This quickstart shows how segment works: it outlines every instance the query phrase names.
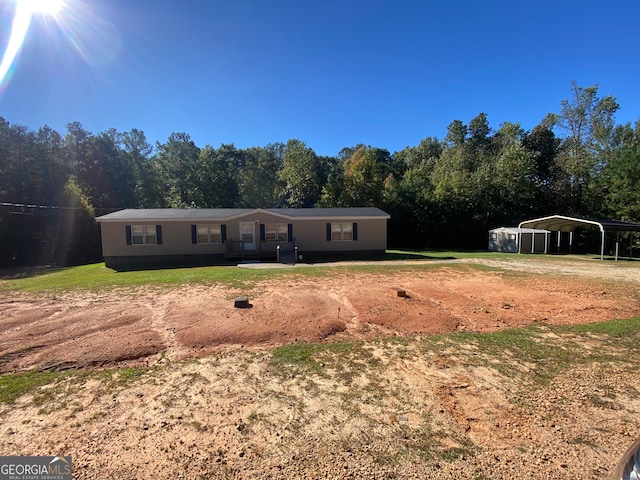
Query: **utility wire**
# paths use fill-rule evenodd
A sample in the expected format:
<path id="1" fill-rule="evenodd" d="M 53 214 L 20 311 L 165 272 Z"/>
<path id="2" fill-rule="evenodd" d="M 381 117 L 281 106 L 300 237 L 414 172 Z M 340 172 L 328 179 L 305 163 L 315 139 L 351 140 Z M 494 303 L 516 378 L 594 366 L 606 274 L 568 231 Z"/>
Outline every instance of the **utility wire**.
<path id="1" fill-rule="evenodd" d="M 27 208 L 36 209 L 57 209 L 74 210 L 81 209 L 78 207 L 68 207 L 52 206 L 44 205 L 26 204 L 20 203 L 0 202 L 0 206 L 13 207 Z"/>
<path id="2" fill-rule="evenodd" d="M 81 210 L 81 207 L 69 207 L 46 205 L 26 204 L 22 203 L 0 202 L 0 206 L 9 207 L 25 208 L 34 209 L 49 209 L 72 210 Z M 110 212 L 120 210 L 123 208 L 121 206 L 117 208 L 94 208 L 94 211 L 108 211 Z"/>

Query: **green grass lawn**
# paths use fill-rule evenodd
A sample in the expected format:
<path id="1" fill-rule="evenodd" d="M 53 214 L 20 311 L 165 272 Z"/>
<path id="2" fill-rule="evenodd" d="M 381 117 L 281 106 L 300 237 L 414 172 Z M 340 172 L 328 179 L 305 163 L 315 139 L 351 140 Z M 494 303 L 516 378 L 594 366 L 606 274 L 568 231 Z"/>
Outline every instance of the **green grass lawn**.
<path id="1" fill-rule="evenodd" d="M 36 274 L 26 275 L 20 278 L 6 278 L 0 281 L 0 291 L 62 291 L 85 290 L 98 290 L 106 288 L 131 287 L 146 285 L 173 285 L 189 283 L 211 283 L 240 284 L 248 282 L 258 281 L 266 276 L 266 271 L 257 270 L 241 269 L 234 266 L 220 266 L 140 270 L 118 272 L 104 266 L 104 262 L 88 265 L 40 271 Z"/>
<path id="2" fill-rule="evenodd" d="M 314 257 L 305 258 L 305 262 L 309 262 L 308 266 L 299 263 L 296 269 L 245 269 L 234 266 L 209 266 L 123 271 L 119 272 L 105 267 L 103 263 L 61 268 L 52 268 L 28 269 L 3 275 L 0 270 L 0 292 L 17 291 L 51 291 L 60 292 L 78 290 L 99 290 L 107 288 L 130 287 L 146 285 L 176 285 L 188 283 L 209 283 L 222 284 L 232 287 L 244 287 L 267 278 L 291 275 L 322 277 L 327 275 L 335 268 L 351 269 L 355 271 L 382 272 L 392 268 L 396 269 L 427 268 L 438 265 L 443 261 L 458 259 L 493 259 L 526 261 L 543 259 L 550 262 L 561 261 L 563 257 L 530 254 L 518 255 L 483 251 L 475 252 L 407 250 L 388 250 L 384 253 L 371 256 L 361 256 L 354 258 L 347 255 Z M 410 260 L 425 261 L 411 266 L 399 266 L 387 261 Z M 369 261 L 369 265 L 354 265 L 345 262 L 349 260 Z M 340 265 L 340 261 L 345 261 L 344 265 Z"/>

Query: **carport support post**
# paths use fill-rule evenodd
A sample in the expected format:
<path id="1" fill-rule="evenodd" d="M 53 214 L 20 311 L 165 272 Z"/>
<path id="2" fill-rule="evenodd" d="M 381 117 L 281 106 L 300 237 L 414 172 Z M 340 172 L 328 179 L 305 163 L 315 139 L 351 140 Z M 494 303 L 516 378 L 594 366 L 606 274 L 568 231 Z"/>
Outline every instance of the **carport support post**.
<path id="1" fill-rule="evenodd" d="M 532 234 L 531 232 L 532 237 L 531 242 L 531 253 L 534 254 L 535 252 L 535 229 L 532 229 Z"/>
<path id="2" fill-rule="evenodd" d="M 604 260 L 604 255 L 605 237 L 605 231 L 603 230 L 601 230 L 601 260 Z"/>
<path id="3" fill-rule="evenodd" d="M 557 249 L 558 253 L 560 253 L 561 247 L 561 232 L 559 229 L 557 232 Z"/>
<path id="4" fill-rule="evenodd" d="M 620 232 L 616 232 L 616 242 L 615 257 L 615 261 L 618 261 L 619 247 Z"/>
<path id="5" fill-rule="evenodd" d="M 545 232 L 544 235 L 544 240 L 545 244 L 544 253 L 547 254 L 548 252 L 548 246 L 549 238 L 551 234 L 549 231 L 549 233 Z"/>
<path id="6" fill-rule="evenodd" d="M 573 231 L 572 231 L 570 232 L 569 233 L 569 251 L 570 255 L 572 253 L 573 237 Z"/>

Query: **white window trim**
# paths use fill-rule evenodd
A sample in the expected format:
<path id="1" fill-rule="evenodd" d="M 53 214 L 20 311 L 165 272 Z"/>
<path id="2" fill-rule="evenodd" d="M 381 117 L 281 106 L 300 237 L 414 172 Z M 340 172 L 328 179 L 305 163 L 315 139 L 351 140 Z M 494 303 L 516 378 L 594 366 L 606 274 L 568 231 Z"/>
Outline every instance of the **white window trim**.
<path id="1" fill-rule="evenodd" d="M 265 241 L 270 242 L 284 242 L 288 241 L 288 223 L 276 223 L 272 222 L 270 223 L 265 223 Z M 268 225 L 272 225 L 276 228 L 272 231 L 268 229 Z M 274 238 L 269 238 L 270 231 L 273 234 Z M 283 238 L 279 238 L 281 234 L 284 234 Z"/>
<path id="2" fill-rule="evenodd" d="M 331 222 L 331 241 L 340 242 L 353 242 L 353 222 Z M 339 230 L 340 238 L 334 238 L 334 233 L 338 233 L 338 229 L 336 227 L 334 231 L 334 226 L 339 226 L 340 226 Z M 350 233 L 352 238 L 345 239 L 345 233 Z M 344 227 L 347 226 L 347 229 Z"/>
<path id="3" fill-rule="evenodd" d="M 142 224 L 135 225 L 131 225 L 131 246 L 139 246 L 158 245 L 157 240 L 157 232 L 156 225 Z M 142 235 L 135 235 L 134 230 L 141 227 L 142 231 Z M 142 243 L 138 243 L 134 242 L 134 237 L 142 237 Z M 146 241 L 148 237 L 153 237 L 154 241 L 150 243 Z"/>
<path id="4" fill-rule="evenodd" d="M 205 245 L 214 244 L 218 245 L 223 243 L 222 240 L 222 224 L 196 224 L 196 243 L 199 245 Z M 200 235 L 199 231 L 200 227 L 204 227 L 207 226 L 207 242 L 200 242 Z M 214 235 L 218 235 L 220 239 L 219 241 L 212 241 L 212 227 L 217 227 L 217 232 L 214 233 Z"/>

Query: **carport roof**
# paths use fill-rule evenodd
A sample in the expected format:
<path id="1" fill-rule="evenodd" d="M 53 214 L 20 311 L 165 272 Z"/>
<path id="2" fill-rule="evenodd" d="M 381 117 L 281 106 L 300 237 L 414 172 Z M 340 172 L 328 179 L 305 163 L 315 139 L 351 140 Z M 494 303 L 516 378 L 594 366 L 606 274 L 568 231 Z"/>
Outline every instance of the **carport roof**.
<path id="1" fill-rule="evenodd" d="M 585 218 L 581 217 L 572 217 L 559 215 L 550 216 L 524 221 L 519 224 L 519 228 L 525 228 L 544 229 L 552 231 L 572 232 L 581 227 L 590 225 L 599 227 L 601 232 L 612 232 L 629 231 L 640 232 L 640 224 L 626 222 L 618 220 Z"/>

